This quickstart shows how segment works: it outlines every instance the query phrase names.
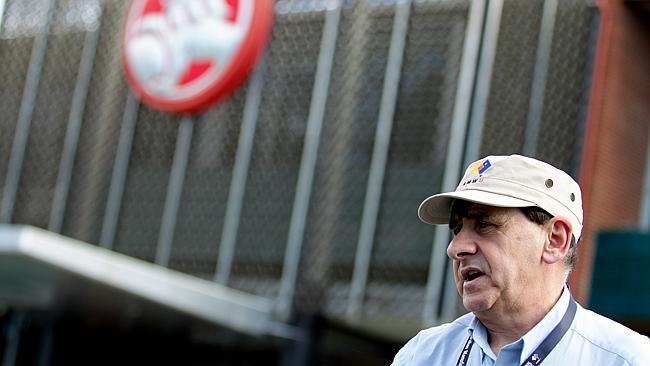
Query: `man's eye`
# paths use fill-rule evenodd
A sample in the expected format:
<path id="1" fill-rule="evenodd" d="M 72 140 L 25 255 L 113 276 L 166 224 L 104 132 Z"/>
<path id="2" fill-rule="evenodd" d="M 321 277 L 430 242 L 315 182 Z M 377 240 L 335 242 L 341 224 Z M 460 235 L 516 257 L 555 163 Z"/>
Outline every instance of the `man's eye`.
<path id="1" fill-rule="evenodd" d="M 488 222 L 480 221 L 479 220 L 476 224 L 476 229 L 479 230 L 486 230 L 494 226 L 494 225 Z"/>

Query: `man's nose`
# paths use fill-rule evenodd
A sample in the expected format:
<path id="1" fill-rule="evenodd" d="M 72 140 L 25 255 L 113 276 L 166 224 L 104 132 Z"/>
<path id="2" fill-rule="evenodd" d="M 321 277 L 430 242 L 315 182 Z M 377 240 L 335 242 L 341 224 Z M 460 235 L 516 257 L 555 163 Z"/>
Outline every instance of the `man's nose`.
<path id="1" fill-rule="evenodd" d="M 477 247 L 474 235 L 466 228 L 462 228 L 459 232 L 455 234 L 448 247 L 447 250 L 448 257 L 454 260 L 460 260 L 469 255 L 474 255 L 477 251 Z"/>

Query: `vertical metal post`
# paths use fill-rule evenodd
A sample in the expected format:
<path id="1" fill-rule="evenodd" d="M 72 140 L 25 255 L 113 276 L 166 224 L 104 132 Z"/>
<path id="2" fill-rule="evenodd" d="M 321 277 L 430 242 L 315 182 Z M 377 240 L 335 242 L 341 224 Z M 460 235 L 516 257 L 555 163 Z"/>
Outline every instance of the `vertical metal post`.
<path id="1" fill-rule="evenodd" d="M 355 260 L 355 265 L 350 290 L 347 312 L 348 317 L 357 317 L 360 313 L 366 286 L 380 203 L 393 123 L 394 114 L 398 93 L 403 57 L 408 29 L 411 7 L 411 0 L 405 0 L 397 3 L 391 36 L 391 40 L 384 79 L 381 101 L 371 163 L 367 185 L 362 218 Z"/>
<path id="2" fill-rule="evenodd" d="M 234 166 L 231 181 L 220 243 L 218 261 L 214 281 L 227 286 L 231 271 L 244 196 L 250 160 L 252 155 L 254 138 L 260 106 L 266 68 L 266 56 L 260 63 L 252 77 L 248 87 Z"/>
<path id="3" fill-rule="evenodd" d="M 42 30 L 35 38 L 29 64 L 22 98 L 10 157 L 8 165 L 5 183 L 3 189 L 2 202 L 0 206 L 0 222 L 9 223 L 12 219 L 21 172 L 28 141 L 35 101 L 37 96 L 42 67 L 47 49 L 47 43 L 50 31 L 51 24 L 53 21 L 57 0 L 50 0 L 48 4 L 46 20 Z"/>
<path id="4" fill-rule="evenodd" d="M 127 95 L 125 105 L 114 165 L 111 178 L 100 238 L 100 245 L 105 248 L 112 249 L 116 234 L 119 215 L 125 184 L 135 128 L 140 103 L 135 95 L 129 91 Z"/>
<path id="5" fill-rule="evenodd" d="M 180 206 L 181 196 L 189 158 L 192 138 L 194 121 L 191 117 L 186 116 L 182 118 L 179 127 L 174 156 L 163 214 L 157 247 L 155 263 L 164 266 L 168 266 L 171 254 L 171 250 L 175 228 L 176 227 L 178 210 Z"/>
<path id="6" fill-rule="evenodd" d="M 54 325 L 50 320 L 44 327 L 41 338 L 41 342 L 39 347 L 36 365 L 39 366 L 47 366 L 51 364 L 52 354 L 54 339 Z"/>
<path id="7" fill-rule="evenodd" d="M 305 226 L 315 169 L 320 138 L 328 94 L 342 8 L 341 0 L 335 0 L 330 3 L 330 7 L 326 10 L 324 26 L 315 78 L 307 124 L 301 162 L 292 212 L 280 286 L 276 306 L 277 315 L 286 320 L 290 314 L 299 264 Z"/>
<path id="8" fill-rule="evenodd" d="M 522 150 L 523 155 L 534 156 L 537 150 L 544 100 L 544 96 L 546 83 L 553 36 L 558 5 L 558 0 L 545 0 L 541 22 L 541 26 L 536 53 L 536 58 L 531 89 L 524 143 Z"/>
<path id="9" fill-rule="evenodd" d="M 7 333 L 7 338 L 4 353 L 2 360 L 2 366 L 15 366 L 20 342 L 21 335 L 25 320 L 25 313 L 21 312 L 16 312 L 18 313 L 12 315 L 10 321 Z"/>
<path id="10" fill-rule="evenodd" d="M 483 28 L 487 15 L 487 0 L 478 0 L 470 3 L 465 40 L 452 119 L 451 128 L 441 189 L 445 191 L 453 190 L 457 185 L 463 165 L 463 153 L 472 104 L 478 76 L 477 71 L 482 49 Z M 449 232 L 446 227 L 438 225 L 434 229 L 434 233 L 425 298 L 422 317 L 425 323 L 432 324 L 438 320 L 439 306 L 439 300 L 442 293 L 445 264 L 447 260 L 445 248 L 449 238 Z M 455 302 L 456 296 L 445 291 L 444 295 L 445 301 Z"/>
<path id="11" fill-rule="evenodd" d="M 6 10 L 6 0 L 0 0 L 0 33 L 3 28 L 4 24 L 4 17 Z"/>
<path id="12" fill-rule="evenodd" d="M 99 36 L 99 26 L 94 31 L 90 31 L 86 33 L 79 69 L 77 80 L 73 94 L 72 104 L 67 127 L 58 174 L 48 228 L 51 231 L 59 233 L 62 227 L 70 185 L 83 117 L 88 89 L 90 84 Z M 100 0 L 100 15 L 98 19 L 101 23 L 101 14 L 103 11 L 104 2 Z"/>
<path id="13" fill-rule="evenodd" d="M 503 0 L 489 0 L 485 24 L 482 36 L 481 50 L 474 96 L 472 103 L 468 137 L 466 141 L 465 160 L 465 166 L 479 157 L 486 112 L 489 95 L 494 63 L 495 59 L 503 6 Z"/>

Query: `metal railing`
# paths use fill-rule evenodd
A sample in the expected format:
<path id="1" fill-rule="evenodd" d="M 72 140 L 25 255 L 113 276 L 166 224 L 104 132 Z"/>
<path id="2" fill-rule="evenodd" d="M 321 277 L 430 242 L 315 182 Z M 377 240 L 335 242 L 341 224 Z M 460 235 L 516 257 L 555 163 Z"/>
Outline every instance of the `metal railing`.
<path id="1" fill-rule="evenodd" d="M 367 1 L 277 1 L 273 36 L 263 61 L 245 86 L 223 103 L 200 116 L 180 118 L 154 111 L 143 105 L 128 91 L 120 70 L 119 39 L 126 2 L 97 0 L 75 24 L 74 0 L 51 1 L 46 16 L 36 15 L 30 21 L 29 0 L 7 0 L 3 19 L 12 23 L 0 31 L 0 55 L 9 65 L 0 75 L 0 92 L 16 101 L 14 85 L 22 85 L 20 109 L 0 103 L 0 176 L 3 186 L 0 202 L 0 222 L 30 224 L 245 291 L 276 299 L 277 316 L 287 319 L 292 311 L 317 312 L 355 322 L 382 319 L 393 325 L 406 321 L 431 324 L 452 318 L 458 312 L 455 290 L 444 250 L 449 239 L 446 227 L 432 228 L 418 222 L 416 212 L 419 202 L 431 193 L 454 187 L 464 165 L 484 154 L 522 152 L 542 157 L 575 172 L 579 127 L 588 87 L 595 9 L 590 1 L 439 0 Z M 77 73 L 74 82 L 60 83 L 57 73 Z M 19 16 L 30 26 L 16 28 Z M 515 60 L 503 58 L 519 52 L 524 56 Z"/>

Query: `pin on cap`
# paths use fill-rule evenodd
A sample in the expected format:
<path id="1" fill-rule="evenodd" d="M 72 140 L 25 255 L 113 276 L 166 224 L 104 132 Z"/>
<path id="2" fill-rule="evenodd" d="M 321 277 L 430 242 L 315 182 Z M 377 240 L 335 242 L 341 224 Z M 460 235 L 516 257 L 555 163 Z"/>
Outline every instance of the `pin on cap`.
<path id="1" fill-rule="evenodd" d="M 498 207 L 527 207 L 536 206 L 545 210 L 555 217 L 564 217 L 570 222 L 574 237 L 579 240 L 582 230 L 583 214 L 581 192 L 580 187 L 574 179 L 563 171 L 541 161 L 520 155 L 489 156 L 470 164 L 455 191 L 437 194 L 429 197 L 422 202 L 418 210 L 418 214 L 421 220 L 430 224 L 448 224 L 450 217 L 451 206 L 455 198 L 481 204 Z"/>

